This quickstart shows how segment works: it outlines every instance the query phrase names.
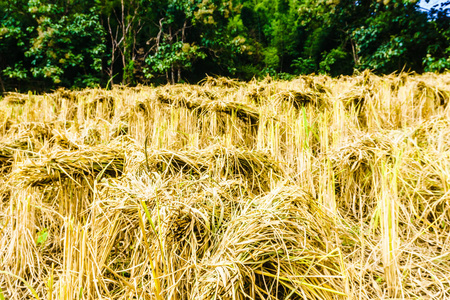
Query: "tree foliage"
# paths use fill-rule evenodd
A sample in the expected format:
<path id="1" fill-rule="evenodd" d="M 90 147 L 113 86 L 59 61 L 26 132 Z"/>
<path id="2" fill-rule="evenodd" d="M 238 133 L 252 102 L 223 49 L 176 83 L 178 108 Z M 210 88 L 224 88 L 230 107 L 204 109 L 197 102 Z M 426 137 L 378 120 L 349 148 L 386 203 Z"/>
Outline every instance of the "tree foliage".
<path id="1" fill-rule="evenodd" d="M 4 14 L 1 18 L 2 22 L 0 41 L 2 60 L 2 76 L 17 82 L 31 80 L 37 81 L 50 87 L 55 85 L 70 86 L 87 86 L 100 83 L 102 68 L 102 61 L 106 48 L 104 37 L 105 33 L 100 21 L 100 17 L 95 7 L 72 1 L 57 1 L 51 3 L 47 1 L 34 0 L 32 1 L 11 1 L 1 2 Z"/>
<path id="2" fill-rule="evenodd" d="M 352 73 L 356 69 L 370 69 L 380 74 L 404 70 L 441 72 L 450 69 L 450 1 L 443 2 L 428 11 L 421 10 L 416 0 L 317 0 L 157 0 L 153 1 L 141 0 L 86 1 L 82 0 L 0 0 L 0 83 L 2 89 L 47 89 L 59 86 L 80 87 L 119 82 L 126 84 L 196 81 L 208 74 L 232 76 L 248 79 L 265 75 L 280 76 L 314 73 L 325 73 L 335 76 Z"/>

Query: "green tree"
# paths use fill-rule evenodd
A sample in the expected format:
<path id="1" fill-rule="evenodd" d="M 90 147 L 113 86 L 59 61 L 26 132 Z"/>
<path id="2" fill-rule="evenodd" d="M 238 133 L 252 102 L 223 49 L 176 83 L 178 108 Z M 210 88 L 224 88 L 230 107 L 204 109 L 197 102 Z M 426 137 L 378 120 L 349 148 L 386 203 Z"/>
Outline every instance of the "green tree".
<path id="1" fill-rule="evenodd" d="M 3 62 L 3 75 L 12 79 L 35 79 L 45 81 L 49 86 L 58 85 L 71 87 L 76 86 L 81 87 L 100 83 L 102 60 L 105 50 L 104 30 L 99 21 L 98 15 L 93 7 L 85 6 L 77 1 L 65 1 L 53 2 L 34 0 L 32 1 L 14 1 L 2 2 L 7 13 L 3 18 L 1 32 L 3 33 L 1 39 L 5 45 L 5 50 L 17 49 L 16 59 L 9 62 Z"/>
<path id="2" fill-rule="evenodd" d="M 430 24 L 433 29 L 428 38 L 428 42 L 427 53 L 423 60 L 425 71 L 430 71 L 434 72 L 436 71 L 441 72 L 445 70 L 450 70 L 450 1 L 446 1 L 435 5 L 431 10 L 429 14 Z"/>
<path id="3" fill-rule="evenodd" d="M 155 34 L 155 30 L 152 30 L 151 25 L 158 16 L 154 9 L 159 3 L 158 1 L 136 0 L 131 0 L 127 1 L 121 0 L 115 0 L 111 1 L 101 0 L 97 3 L 102 13 L 102 18 L 105 29 L 108 33 L 108 46 L 109 59 L 107 63 L 106 71 L 110 82 L 112 84 L 116 75 L 120 75 L 122 84 L 135 84 L 138 79 L 144 79 L 137 73 L 142 73 L 144 65 L 144 59 L 147 54 L 146 49 Z"/>
<path id="4" fill-rule="evenodd" d="M 37 26 L 37 22 L 24 13 L 28 11 L 28 1 L 0 1 L 0 78 L 5 78 L 6 82 L 11 81 L 7 79 L 13 78 L 17 85 L 11 85 L 11 88 L 20 88 L 20 83 L 28 79 L 27 65 L 24 66 L 25 53 L 29 47 L 33 29 Z M 1 81 L 2 89 L 6 89 L 2 79 Z"/>
<path id="5" fill-rule="evenodd" d="M 388 73 L 405 68 L 412 70 L 422 71 L 422 58 L 426 55 L 429 32 L 427 18 L 426 14 L 419 11 L 416 1 L 407 1 L 393 0 L 374 4 L 371 8 L 374 13 L 366 19 L 363 25 L 353 31 L 353 35 L 357 45 L 357 49 L 360 60 L 360 68 L 370 68 L 382 73 Z"/>
<path id="6" fill-rule="evenodd" d="M 159 20 L 157 36 L 152 41 L 152 46 L 145 61 L 148 66 L 143 70 L 147 78 L 157 77 L 159 75 L 165 75 L 166 81 L 173 83 L 181 81 L 181 72 L 192 68 L 194 61 L 200 58 L 204 58 L 205 54 L 201 51 L 199 46 L 192 39 L 189 43 L 189 29 L 193 27 L 194 12 L 196 8 L 190 1 L 182 1 L 172 0 L 165 3 L 159 3 L 159 8 L 164 14 Z"/>
<path id="7" fill-rule="evenodd" d="M 47 88 L 59 86 L 78 87 L 116 81 L 125 84 L 194 81 L 204 78 L 205 73 L 238 77 L 249 79 L 255 76 L 296 74 L 325 73 L 335 76 L 352 73 L 354 69 L 372 69 L 379 73 L 390 73 L 404 68 L 417 71 L 443 71 L 450 68 L 450 1 L 443 2 L 427 13 L 420 10 L 416 0 L 217 0 L 114 0 L 110 1 L 62 0 L 0 0 L 0 89 L 5 90 L 29 86 Z"/>

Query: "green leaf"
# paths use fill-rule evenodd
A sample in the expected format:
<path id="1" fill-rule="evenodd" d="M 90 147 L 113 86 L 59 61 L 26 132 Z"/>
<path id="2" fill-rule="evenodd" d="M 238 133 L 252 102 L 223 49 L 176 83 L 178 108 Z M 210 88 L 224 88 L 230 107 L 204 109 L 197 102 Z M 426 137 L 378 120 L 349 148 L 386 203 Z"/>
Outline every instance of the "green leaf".
<path id="1" fill-rule="evenodd" d="M 39 232 L 38 235 L 36 243 L 37 245 L 41 245 L 45 243 L 48 237 L 48 233 L 47 228 L 45 228 Z"/>

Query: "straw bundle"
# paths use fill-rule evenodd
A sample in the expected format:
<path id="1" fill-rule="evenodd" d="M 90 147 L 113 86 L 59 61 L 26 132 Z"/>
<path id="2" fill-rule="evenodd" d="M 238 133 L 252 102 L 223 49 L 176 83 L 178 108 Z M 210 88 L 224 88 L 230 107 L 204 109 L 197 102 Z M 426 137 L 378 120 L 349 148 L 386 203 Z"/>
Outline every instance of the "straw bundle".
<path id="1" fill-rule="evenodd" d="M 117 138 L 117 137 L 127 135 L 129 132 L 129 127 L 128 123 L 123 121 L 119 121 L 118 124 L 111 128 L 109 135 L 111 140 L 112 139 Z"/>
<path id="2" fill-rule="evenodd" d="M 14 92 L 9 92 L 3 97 L 2 101 L 4 101 L 9 104 L 14 105 L 24 105 L 29 98 L 29 96 L 27 95 L 22 94 Z"/>
<path id="3" fill-rule="evenodd" d="M 229 101 L 209 100 L 200 98 L 192 98 L 182 97 L 174 98 L 169 95 L 165 94 L 158 94 L 157 100 L 161 103 L 171 105 L 175 107 L 184 107 L 190 110 L 196 111 L 200 114 L 214 111 L 215 112 L 224 113 L 230 116 L 234 115 L 238 118 L 244 122 L 253 126 L 257 126 L 259 121 L 259 113 L 257 109 L 242 103 L 241 102 Z"/>
<path id="4" fill-rule="evenodd" d="M 103 117 L 103 115 L 110 119 L 114 116 L 115 110 L 115 101 L 114 97 L 108 95 L 102 94 L 100 94 L 87 100 L 85 104 L 87 112 L 89 112 L 86 114 L 93 114 L 97 111 L 99 111 Z"/>
<path id="5" fill-rule="evenodd" d="M 326 76 L 321 78 L 313 76 L 304 75 L 299 77 L 300 80 L 304 82 L 305 88 L 312 91 L 312 93 L 327 94 L 329 94 L 331 91 L 329 87 L 327 87 L 327 82 L 330 78 L 326 77 Z"/>
<path id="6" fill-rule="evenodd" d="M 76 138 L 68 136 L 68 128 L 71 131 L 76 131 L 76 129 L 73 122 L 64 121 L 66 122 L 25 122 L 12 125 L 7 133 L 8 139 L 14 144 L 17 149 L 33 151 L 37 152 L 42 150 L 44 147 L 49 148 L 57 146 L 67 149 L 78 149 L 81 142 L 76 142 Z M 86 133 L 81 139 L 89 137 Z M 89 129 L 85 132 L 89 134 Z M 71 134 L 76 136 L 76 133 Z"/>
<path id="7" fill-rule="evenodd" d="M 318 93 L 327 95 L 327 94 L 331 93 L 331 90 L 326 86 L 320 83 L 314 83 L 314 86 L 313 84 L 312 89 Z"/>
<path id="8" fill-rule="evenodd" d="M 365 134 L 358 137 L 354 137 L 353 141 L 342 147 L 336 149 L 327 155 L 334 162 L 341 164 L 341 168 L 349 168 L 349 170 L 355 170 L 362 164 L 367 164 L 378 156 L 389 156 L 392 148 L 392 141 L 385 136 L 390 133 L 387 132 L 383 134 Z"/>
<path id="9" fill-rule="evenodd" d="M 240 178 L 246 181 L 250 187 L 261 190 L 267 190 L 273 180 L 281 176 L 282 170 L 278 165 L 267 153 L 260 151 L 254 151 L 232 148 L 227 148 L 218 146 L 214 146 L 201 151 L 176 151 L 160 150 L 149 153 L 143 165 L 144 168 L 149 168 L 149 171 L 163 174 L 167 174 L 171 176 L 182 173 L 192 176 L 201 176 L 204 174 L 208 174 L 221 181 L 226 180 Z"/>
<path id="10" fill-rule="evenodd" d="M 143 100 L 139 100 L 138 102 L 137 100 L 135 107 L 134 106 L 135 111 L 145 113 L 148 111 L 147 106 L 147 102 L 149 101 Z"/>
<path id="11" fill-rule="evenodd" d="M 269 296 L 283 298 L 290 296 L 312 299 L 341 299 L 345 294 L 339 252 L 333 249 L 334 239 L 330 229 L 332 223 L 316 205 L 310 195 L 295 187 L 281 187 L 262 197 L 239 199 L 226 186 L 206 178 L 191 180 L 182 180 L 178 177 L 173 177 L 169 180 L 146 176 L 142 177 L 130 177 L 120 181 L 112 179 L 104 182 L 105 199 L 102 203 L 104 215 L 99 216 L 99 221 L 108 224 L 115 219 L 113 239 L 100 241 L 100 249 L 109 249 L 114 253 L 107 262 L 114 275 L 115 270 L 132 268 L 136 275 L 149 268 L 148 254 L 155 259 L 153 264 L 158 271 L 172 272 L 174 276 L 159 278 L 160 294 L 169 297 L 208 299 L 243 298 L 250 297 L 254 299 Z M 149 226 L 143 231 L 148 238 L 147 246 L 130 247 L 134 236 L 138 236 L 144 225 L 149 223 L 148 216 L 155 226 L 154 230 Z M 142 200 L 150 213 L 139 222 L 139 210 L 143 215 Z M 151 279 L 141 277 L 144 284 L 155 286 Z M 139 252 L 149 253 L 142 257 Z M 108 244 L 117 246 L 109 248 Z"/>
<path id="12" fill-rule="evenodd" d="M 17 139 L 23 138 L 26 139 L 35 139 L 42 143 L 51 139 L 53 135 L 52 130 L 54 125 L 53 123 L 33 122 L 24 122 L 12 125 L 8 131 L 8 135 L 13 136 Z"/>
<path id="13" fill-rule="evenodd" d="M 22 163 L 12 176 L 16 181 L 25 185 L 36 186 L 41 186 L 50 184 L 53 182 L 63 180 L 67 178 L 74 179 L 79 179 L 85 177 L 102 176 L 106 175 L 116 177 L 122 174 L 124 166 L 124 151 L 120 145 L 115 146 L 102 146 L 84 149 L 75 151 L 63 150 L 56 151 L 45 158 L 41 159 L 35 159 Z"/>
<path id="14" fill-rule="evenodd" d="M 235 114 L 237 118 L 250 125 L 251 126 L 258 126 L 260 116 L 258 111 L 254 108 L 241 103 L 239 102 L 229 101 L 222 103 L 212 104 L 213 109 L 216 111 L 223 112 L 231 116 Z M 206 105 L 210 107 L 212 105 Z"/>
<path id="15" fill-rule="evenodd" d="M 7 170 L 12 164 L 13 162 L 13 154 L 12 149 L 1 143 L 0 144 L 0 174 Z"/>
<path id="16" fill-rule="evenodd" d="M 50 97 L 54 99 L 55 102 L 61 104 L 61 99 L 65 99 L 71 101 L 69 102 L 75 103 L 77 100 L 77 93 L 71 91 L 64 88 L 58 88 L 56 91 L 49 95 Z"/>
<path id="17" fill-rule="evenodd" d="M 201 83 L 201 85 L 208 88 L 213 87 L 237 88 L 242 85 L 240 82 L 234 79 L 230 79 L 225 77 L 217 77 L 207 76 Z"/>
<path id="18" fill-rule="evenodd" d="M 229 149 L 217 146 L 210 149 L 212 150 L 207 150 L 209 155 L 210 167 L 213 173 L 218 175 L 225 180 L 230 178 L 240 177 L 249 183 L 250 187 L 260 190 L 265 190 L 269 189 L 271 183 L 282 175 L 282 171 L 277 162 L 265 152 L 261 151 L 251 151 L 243 149 Z"/>
<path id="19" fill-rule="evenodd" d="M 157 96 L 157 101 L 163 104 L 172 105 L 170 106 L 177 107 L 185 107 L 191 110 L 199 110 L 201 114 L 202 106 L 202 102 L 204 102 L 200 99 L 195 98 L 191 98 L 186 95 L 180 94 L 182 95 L 172 95 L 166 92 L 160 92 Z"/>
<path id="20" fill-rule="evenodd" d="M 362 72 L 355 78 L 355 85 L 364 86 L 369 86 L 373 84 L 373 79 L 377 77 L 369 70 L 367 69 Z"/>
<path id="21" fill-rule="evenodd" d="M 431 86 L 423 81 L 418 81 L 416 87 L 416 93 L 415 98 L 420 101 L 420 100 L 425 99 L 430 99 L 432 100 L 435 107 L 437 107 L 441 106 L 445 108 L 447 105 L 450 99 L 450 91 L 444 90 L 439 88 L 435 86 Z"/>
<path id="22" fill-rule="evenodd" d="M 393 75 L 386 76 L 388 77 L 385 78 L 389 81 L 390 85 L 390 88 L 392 92 L 398 92 L 399 88 L 405 85 L 408 80 L 408 73 L 402 73 L 397 76 Z"/>
<path id="23" fill-rule="evenodd" d="M 326 160 L 330 159 L 335 177 L 335 191 L 339 201 L 338 206 L 341 212 L 345 215 L 350 215 L 356 218 L 370 217 L 369 212 L 374 209 L 376 188 L 374 185 L 374 178 L 378 165 L 378 161 L 382 159 L 388 159 L 392 156 L 393 146 L 390 140 L 383 135 L 367 134 L 356 138 L 354 141 L 342 147 L 335 149 L 323 158 Z"/>
<path id="24" fill-rule="evenodd" d="M 431 118 L 422 122 L 416 126 L 411 134 L 411 137 L 419 147 L 426 149 L 431 146 L 435 148 L 438 147 L 441 152 L 450 150 L 450 141 L 443 136 L 447 137 L 450 133 L 450 121 L 447 117 L 437 116 L 438 117 Z"/>
<path id="25" fill-rule="evenodd" d="M 364 87 L 360 87 L 362 88 L 354 88 L 349 90 L 342 95 L 341 94 L 340 99 L 344 104 L 347 109 L 349 109 L 352 107 L 356 110 L 357 114 L 363 112 L 365 102 L 369 100 L 373 96 L 373 92 L 371 90 Z"/>
<path id="26" fill-rule="evenodd" d="M 290 103 L 297 109 L 299 109 L 309 104 L 315 105 L 319 105 L 322 103 L 321 98 L 321 96 L 320 96 L 315 93 L 311 91 L 303 91 L 290 90 L 286 91 L 282 91 L 278 96 L 281 101 L 289 102 Z"/>
<path id="27" fill-rule="evenodd" d="M 167 172 L 171 175 L 181 172 L 187 174 L 197 175 L 201 175 L 207 168 L 207 163 L 204 156 L 200 153 L 194 153 L 190 151 L 182 152 L 177 152 L 165 150 L 161 150 L 157 151 L 154 151 L 147 156 L 144 167 L 148 167 L 150 171 L 155 171 L 161 173 L 167 173 Z"/>
<path id="28" fill-rule="evenodd" d="M 335 299 L 344 298 L 342 272 L 339 262 L 339 254 L 329 248 L 332 239 L 328 231 L 330 223 L 317 207 L 312 211 L 308 210 L 312 202 L 303 192 L 295 189 L 278 188 L 265 197 L 255 199 L 224 225 L 223 234 L 212 241 L 211 255 L 204 258 L 199 265 L 200 275 L 195 284 L 194 297 L 200 299 L 242 299 L 248 297 L 254 299 L 272 297 L 279 299 L 288 297 L 314 299 Z"/>
<path id="29" fill-rule="evenodd" d="M 450 200 L 448 193 L 448 186 L 450 186 L 450 182 L 444 171 L 447 167 L 445 162 L 450 159 L 449 153 L 443 154 L 427 155 L 422 151 L 415 149 L 404 161 L 401 166 L 401 179 L 400 189 L 404 195 L 404 201 L 405 209 L 403 218 L 407 219 L 411 222 L 415 232 L 425 231 L 424 232 L 432 231 L 435 235 L 434 239 L 436 244 L 445 247 L 448 239 L 448 235 L 450 220 L 450 209 L 448 204 Z M 414 185 L 414 191 L 408 188 Z M 416 155 L 412 156 L 413 152 Z"/>
<path id="30" fill-rule="evenodd" d="M 246 90 L 246 97 L 247 97 L 253 102 L 259 104 L 262 102 L 262 99 L 267 98 L 267 95 L 265 95 L 266 89 L 266 87 L 264 86 L 257 85 L 252 87 L 251 87 Z"/>

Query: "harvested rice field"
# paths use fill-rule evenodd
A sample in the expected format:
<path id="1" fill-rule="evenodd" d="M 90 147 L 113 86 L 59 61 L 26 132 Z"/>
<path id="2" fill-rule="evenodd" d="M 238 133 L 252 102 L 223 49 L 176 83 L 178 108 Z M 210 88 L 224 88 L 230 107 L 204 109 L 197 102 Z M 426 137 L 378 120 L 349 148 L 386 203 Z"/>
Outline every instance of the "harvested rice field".
<path id="1" fill-rule="evenodd" d="M 400 74 L 381 77 L 366 72 L 350 77 L 304 76 L 291 81 L 277 81 L 268 77 L 261 81 L 241 82 L 225 78 L 208 78 L 198 85 L 170 85 L 158 87 L 115 87 L 111 90 L 93 89 L 70 91 L 62 89 L 43 95 L 8 93 L 0 101 L 0 299 L 368 299 L 450 299 L 450 74 Z"/>

